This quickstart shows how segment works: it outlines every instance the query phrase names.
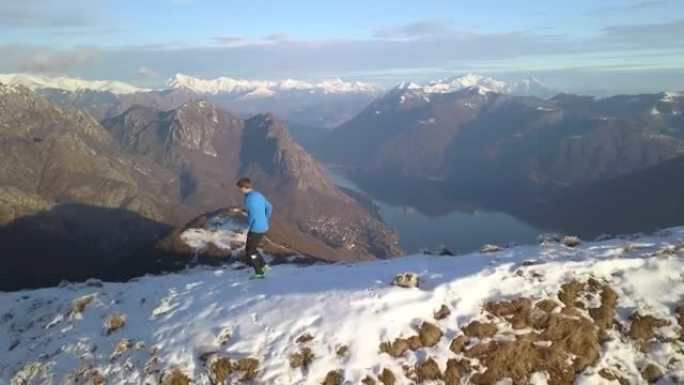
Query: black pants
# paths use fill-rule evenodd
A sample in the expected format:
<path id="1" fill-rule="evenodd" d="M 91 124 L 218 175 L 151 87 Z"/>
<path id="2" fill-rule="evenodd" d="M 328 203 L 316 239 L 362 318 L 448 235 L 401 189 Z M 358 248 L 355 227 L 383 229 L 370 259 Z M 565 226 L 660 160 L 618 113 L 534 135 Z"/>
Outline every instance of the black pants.
<path id="1" fill-rule="evenodd" d="M 252 266 L 256 274 L 263 274 L 263 268 L 266 264 L 266 263 L 262 255 L 257 250 L 266 233 L 259 233 L 249 232 L 247 236 L 246 244 L 245 249 L 245 260 L 248 265 Z"/>

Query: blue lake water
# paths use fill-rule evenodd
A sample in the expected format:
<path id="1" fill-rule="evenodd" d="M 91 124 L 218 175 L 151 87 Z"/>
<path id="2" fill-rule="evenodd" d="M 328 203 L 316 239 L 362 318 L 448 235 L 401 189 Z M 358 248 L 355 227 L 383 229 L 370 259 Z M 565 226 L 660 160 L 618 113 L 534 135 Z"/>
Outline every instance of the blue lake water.
<path id="1" fill-rule="evenodd" d="M 364 190 L 347 176 L 342 169 L 329 165 L 326 169 L 331 178 L 337 185 L 360 193 L 369 198 L 378 209 L 379 214 L 383 221 L 395 230 L 399 234 L 401 244 L 405 251 L 409 253 L 418 252 L 425 248 L 435 249 L 442 245 L 457 253 L 463 253 L 480 249 L 482 245 L 490 243 L 502 245 L 512 243 L 536 243 L 539 235 L 544 232 L 507 213 L 496 211 L 483 211 L 476 209 L 465 211 L 456 210 L 435 215 L 427 215 L 407 202 L 398 203 L 390 203 Z"/>

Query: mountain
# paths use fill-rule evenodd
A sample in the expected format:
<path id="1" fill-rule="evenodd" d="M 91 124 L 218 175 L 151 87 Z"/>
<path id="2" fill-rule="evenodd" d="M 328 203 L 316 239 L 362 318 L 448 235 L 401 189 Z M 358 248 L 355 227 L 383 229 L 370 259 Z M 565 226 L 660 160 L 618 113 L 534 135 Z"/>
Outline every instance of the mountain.
<path id="1" fill-rule="evenodd" d="M 175 74 L 166 84 L 168 89 L 186 89 L 201 95 L 208 94 L 231 94 L 239 97 L 248 98 L 270 97 L 280 92 L 295 91 L 304 91 L 310 93 L 326 94 L 337 93 L 375 93 L 379 90 L 374 86 L 360 82 L 345 82 L 340 79 L 326 80 L 315 83 L 290 79 L 279 81 L 253 80 L 240 80 L 227 77 L 205 80 L 182 74 Z"/>
<path id="2" fill-rule="evenodd" d="M 527 78 L 519 80 L 509 84 L 492 78 L 472 73 L 466 75 L 448 78 L 429 82 L 423 85 L 407 82 L 402 83 L 395 88 L 400 89 L 411 89 L 416 90 L 420 89 L 426 93 L 453 93 L 464 89 L 476 87 L 488 92 L 521 96 L 534 96 L 542 98 L 547 98 L 558 94 L 560 91 L 554 90 L 537 79 L 533 78 Z"/>
<path id="3" fill-rule="evenodd" d="M 292 141 L 282 124 L 271 116 L 261 116 L 245 121 L 219 110 L 206 102 L 191 102 L 178 109 L 164 112 L 143 107 L 130 108 L 108 131 L 89 115 L 80 111 L 60 108 L 22 86 L 0 86 L 0 241 L 7 244 L 2 253 L 3 267 L 0 288 L 22 288 L 54 284 L 63 279 L 79 280 L 94 276 L 110 279 L 122 279 L 175 266 L 167 255 L 193 256 L 172 247 L 159 251 L 156 246 L 177 227 L 208 211 L 240 205 L 242 200 L 233 184 L 238 175 L 251 174 L 276 205 L 277 215 L 273 231 L 290 246 L 290 252 L 316 256 L 326 255 L 335 260 L 350 260 L 397 255 L 400 251 L 394 233 L 331 183 L 311 157 Z"/>
<path id="4" fill-rule="evenodd" d="M 684 155 L 680 157 L 643 169 L 591 184 L 570 189 L 565 189 L 547 201 L 540 207 L 527 208 L 526 212 L 531 221 L 546 224 L 553 219 L 555 225 L 572 232 L 589 237 L 595 237 L 605 233 L 624 234 L 639 231 L 652 231 L 665 227 L 678 225 L 684 222 L 684 207 L 681 203 L 681 198 L 684 194 Z"/>
<path id="5" fill-rule="evenodd" d="M 155 243 L 163 238 L 173 227 L 169 224 L 187 221 L 192 215 L 192 209 L 178 202 L 179 191 L 178 182 L 174 175 L 145 158 L 124 153 L 106 130 L 86 113 L 59 108 L 22 86 L 0 85 L 0 240 L 3 244 L 2 258 L 3 268 L 0 274 L 0 289 L 55 284 L 64 278 L 83 279 L 93 276 L 119 278 L 124 275 L 142 274 L 155 264 L 151 251 Z"/>
<path id="6" fill-rule="evenodd" d="M 473 253 L 456 257 L 423 255 L 348 265 L 274 266 L 265 280 L 250 281 L 248 272 L 229 265 L 217 268 L 197 267 L 179 273 L 144 277 L 124 283 L 92 281 L 47 289 L 0 294 L 0 344 L 0 377 L 5 383 L 47 385 L 57 380 L 67 385 L 88 383 L 213 384 L 245 382 L 272 384 L 481 384 L 679 384 L 684 376 L 682 344 L 684 340 L 684 285 L 680 284 L 684 261 L 684 228 L 672 228 L 652 236 L 612 239 L 570 247 L 549 240 L 540 245 L 518 246 L 491 253 Z M 231 224 L 221 222 L 217 229 L 188 229 L 184 239 L 198 246 L 210 239 L 223 246 L 245 238 L 231 229 Z M 419 287 L 410 289 L 390 285 L 394 277 L 405 273 L 417 274 Z"/>
<path id="7" fill-rule="evenodd" d="M 138 92 L 149 91 L 146 89 L 140 88 L 123 82 L 111 80 L 85 80 L 76 78 L 60 77 L 50 77 L 38 75 L 21 73 L 15 74 L 0 74 L 0 83 L 8 85 L 20 85 L 28 88 L 31 90 L 50 89 L 73 92 L 84 91 L 91 91 L 110 92 L 114 94 L 128 94 Z"/>
<path id="8" fill-rule="evenodd" d="M 229 202 L 238 205 L 242 199 L 234 184 L 239 176 L 248 174 L 276 205 L 276 215 L 297 227 L 300 231 L 324 242 L 329 248 L 342 250 L 346 258 L 390 257 L 400 252 L 396 235 L 378 220 L 372 217 L 355 201 L 336 187 L 315 160 L 292 139 L 283 123 L 270 114 L 263 114 L 244 120 L 221 110 L 206 101 L 192 101 L 172 111 L 161 111 L 146 107 L 133 107 L 118 117 L 101 122 L 128 153 L 149 157 L 159 165 L 179 176 L 182 202 L 207 210 L 225 206 Z"/>
<path id="9" fill-rule="evenodd" d="M 494 93 L 482 87 L 473 87 L 454 92 L 429 93 L 422 87 L 406 86 L 396 88 L 370 105 L 355 118 L 340 126 L 319 141 L 312 149 L 321 159 L 353 167 L 358 170 L 378 175 L 412 179 L 441 179 L 487 183 L 511 182 L 563 184 L 586 182 L 615 176 L 649 166 L 679 156 L 684 150 L 684 122 L 680 113 L 684 108 L 684 96 L 675 93 L 622 96 L 600 99 L 564 94 L 547 100 Z"/>

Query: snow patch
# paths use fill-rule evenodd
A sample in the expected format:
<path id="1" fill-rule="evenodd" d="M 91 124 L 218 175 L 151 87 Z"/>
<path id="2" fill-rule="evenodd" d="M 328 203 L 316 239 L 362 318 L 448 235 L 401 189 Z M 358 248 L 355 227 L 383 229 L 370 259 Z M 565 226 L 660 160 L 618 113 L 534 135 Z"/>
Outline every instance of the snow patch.
<path id="1" fill-rule="evenodd" d="M 267 97 L 281 92 L 292 91 L 306 91 L 313 93 L 333 94 L 338 93 L 373 93 L 378 91 L 375 86 L 360 82 L 346 82 L 340 79 L 325 80 L 318 82 L 309 82 L 290 79 L 279 81 L 257 80 L 244 80 L 227 77 L 221 77 L 213 79 L 202 79 L 178 73 L 166 82 L 167 87 L 174 89 L 187 89 L 200 94 L 240 94 L 244 99 Z"/>
<path id="2" fill-rule="evenodd" d="M 111 80 L 87 80 L 78 78 L 58 77 L 50 77 L 38 75 L 21 73 L 15 74 L 0 74 L 0 83 L 12 85 L 21 85 L 31 90 L 44 89 L 58 89 L 73 92 L 86 90 L 97 91 L 107 91 L 116 94 L 128 94 L 145 91 L 149 91 L 149 89 L 140 88 L 127 83 Z"/>
<path id="3" fill-rule="evenodd" d="M 430 356 L 443 368 L 454 354 L 448 349 L 452 338 L 470 321 L 483 318 L 482 303 L 520 297 L 536 300 L 558 293 L 561 284 L 573 279 L 585 281 L 591 277 L 608 284 L 618 293 L 618 321 L 625 326 L 632 311 L 639 310 L 671 321 L 671 325 L 657 332 L 666 337 L 679 333 L 671 308 L 684 298 L 684 256 L 678 247 L 684 242 L 684 226 L 630 241 L 630 254 L 625 254 L 625 241 L 617 239 L 585 243 L 573 249 L 557 244 L 512 247 L 493 254 L 472 253 L 454 258 L 424 255 L 354 264 L 301 266 L 275 265 L 265 280 L 249 281 L 249 271 L 197 266 L 182 273 L 143 277 L 124 283 L 103 282 L 101 287 L 73 284 L 53 288 L 0 294 L 0 307 L 7 315 L 0 322 L 0 346 L 15 346 L 0 355 L 0 379 L 50 378 L 62 380 L 86 361 L 108 378 L 108 383 L 159 383 L 154 371 L 182 370 L 198 385 L 210 385 L 202 359 L 210 352 L 233 359 L 252 357 L 259 360 L 257 382 L 279 385 L 320 384 L 330 370 L 341 369 L 346 382 L 357 384 L 367 375 L 377 375 L 376 368 L 388 368 L 398 375 L 398 384 L 410 383 L 403 376 L 402 364 L 414 365 Z M 668 374 L 684 378 L 684 354 L 663 340 L 653 340 L 653 352 L 645 354 L 611 328 L 610 340 L 603 346 L 598 366 L 579 375 L 579 383 L 601 383 L 598 368 L 620 362 L 621 374 L 633 383 L 641 383 L 638 365 L 649 359 L 668 370 Z M 432 348 L 408 353 L 399 361 L 377 352 L 381 342 L 412 335 L 424 319 L 434 323 L 433 313 L 443 305 L 450 307 L 452 313 L 435 324 L 448 335 Z M 244 237 L 237 222 L 218 218 L 206 229 L 187 229 L 181 238 L 195 247 L 204 247 L 209 243 L 226 246 Z M 291 368 L 288 357 L 301 349 L 296 339 L 308 332 L 314 339 L 306 344 L 316 357 L 306 371 Z M 414 271 L 421 279 L 420 289 L 401 289 L 389 285 L 394 275 Z M 58 317 L 70 311 L 74 299 L 96 293 L 98 299 L 83 309 L 79 318 Z M 109 335 L 102 332 L 103 320 L 113 314 L 125 315 L 126 325 Z M 549 383 L 546 372 L 533 374 L 531 384 Z M 339 346 L 349 347 L 343 360 L 335 354 Z M 535 265 L 525 266 L 527 260 L 536 260 Z M 112 359 L 114 349 L 120 354 Z"/>

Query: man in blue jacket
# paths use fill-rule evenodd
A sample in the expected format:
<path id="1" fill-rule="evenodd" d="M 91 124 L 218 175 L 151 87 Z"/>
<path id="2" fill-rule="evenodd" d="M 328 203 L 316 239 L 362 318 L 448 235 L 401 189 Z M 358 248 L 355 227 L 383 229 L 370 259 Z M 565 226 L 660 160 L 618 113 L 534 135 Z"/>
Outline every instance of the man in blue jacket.
<path id="1" fill-rule="evenodd" d="M 238 180 L 237 184 L 244 196 L 244 200 L 248 213 L 248 231 L 245 249 L 245 257 L 247 261 L 254 269 L 254 278 L 263 278 L 265 273 L 269 268 L 263 257 L 257 250 L 261 242 L 269 229 L 269 222 L 272 212 L 272 205 L 261 193 L 252 189 L 252 181 L 248 178 L 242 178 Z"/>

